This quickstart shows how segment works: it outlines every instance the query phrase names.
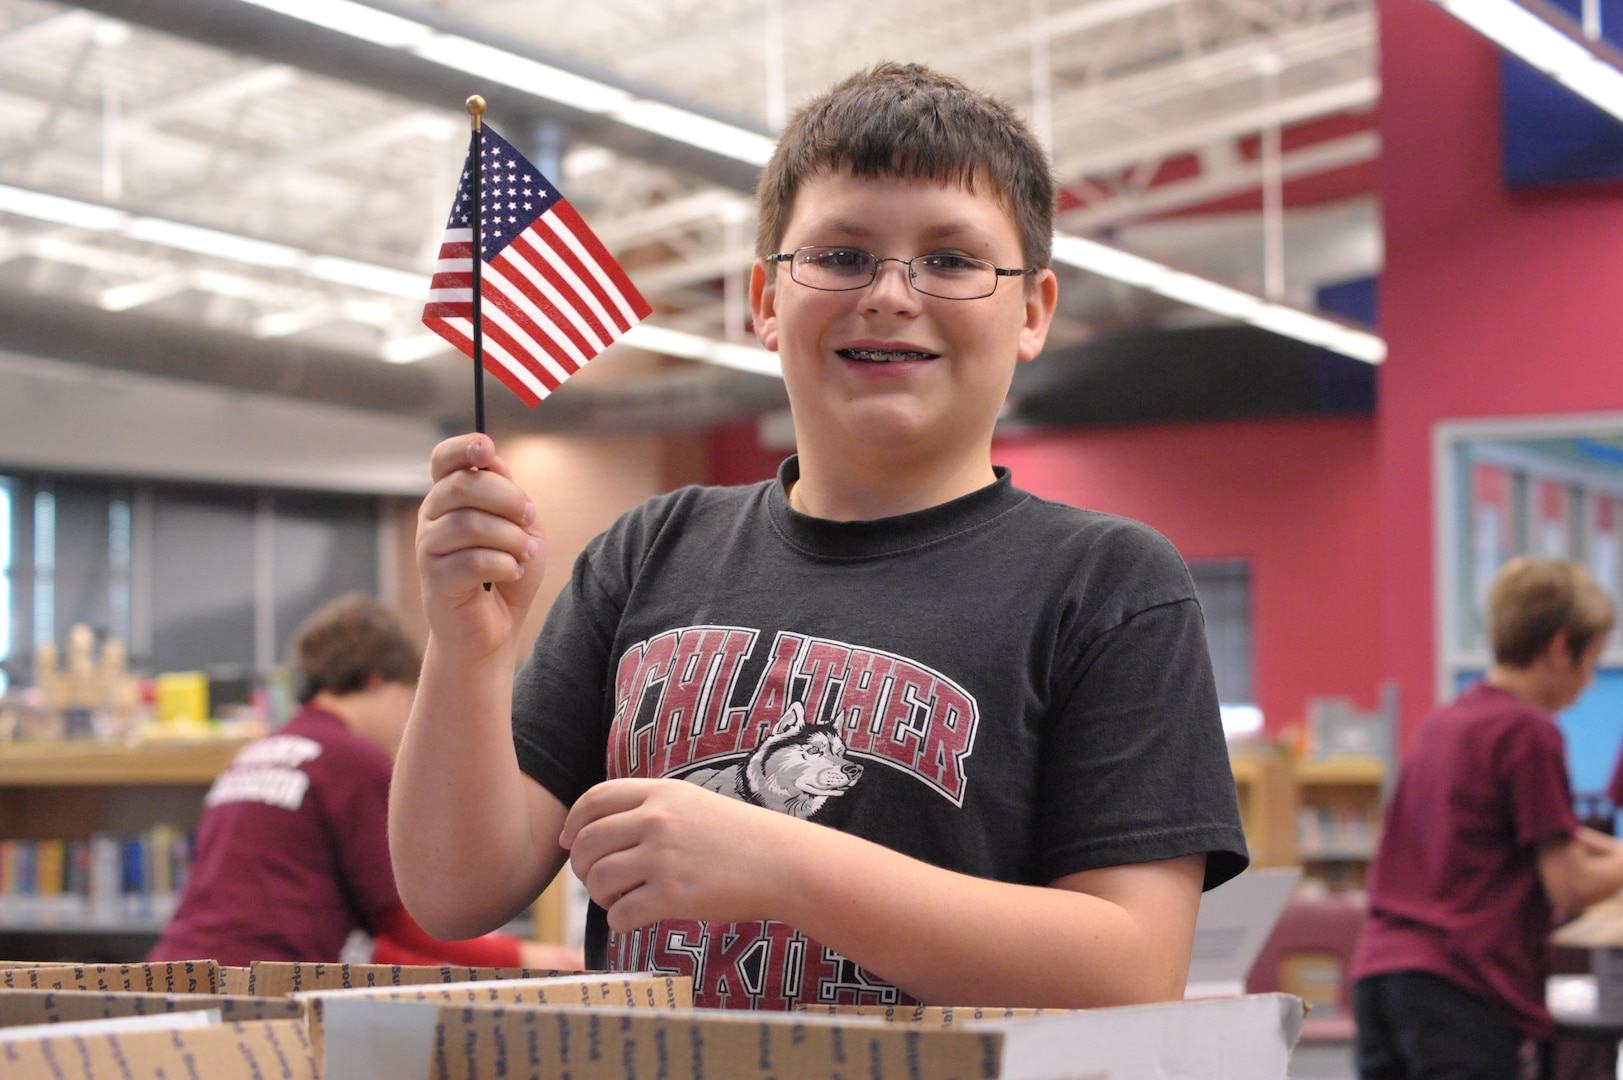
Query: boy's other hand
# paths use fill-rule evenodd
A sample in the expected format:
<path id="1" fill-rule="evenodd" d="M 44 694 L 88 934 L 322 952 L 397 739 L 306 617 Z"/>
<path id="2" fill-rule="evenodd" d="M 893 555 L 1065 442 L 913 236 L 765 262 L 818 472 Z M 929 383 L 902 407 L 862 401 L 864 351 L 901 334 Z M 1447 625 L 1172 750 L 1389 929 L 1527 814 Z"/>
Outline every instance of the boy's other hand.
<path id="1" fill-rule="evenodd" d="M 597 905 L 606 910 L 610 927 L 619 934 L 668 918 L 738 922 L 773 918 L 773 888 L 790 887 L 782 857 L 794 849 L 794 836 L 784 835 L 805 824 L 798 819 L 721 795 L 680 779 L 615 779 L 594 786 L 575 802 L 566 820 L 559 842 L 571 852 L 571 867 Z"/>
<path id="2" fill-rule="evenodd" d="M 508 641 L 534 599 L 545 565 L 542 534 L 533 503 L 514 481 L 504 461 L 496 455 L 493 440 L 481 433 L 449 438 L 436 445 L 431 458 L 432 487 L 418 511 L 416 554 L 425 610 L 431 630 L 444 647 L 481 654 L 492 652 Z"/>

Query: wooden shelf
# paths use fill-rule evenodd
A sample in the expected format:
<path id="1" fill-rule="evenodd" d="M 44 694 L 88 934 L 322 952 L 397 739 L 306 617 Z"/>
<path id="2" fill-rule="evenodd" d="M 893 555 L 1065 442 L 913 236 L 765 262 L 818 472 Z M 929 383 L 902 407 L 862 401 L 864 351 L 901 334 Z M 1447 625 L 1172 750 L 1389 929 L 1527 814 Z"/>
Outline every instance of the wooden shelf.
<path id="1" fill-rule="evenodd" d="M 1385 764 L 1377 758 L 1356 758 L 1350 757 L 1318 761 L 1312 760 L 1300 760 L 1295 765 L 1296 781 L 1299 786 L 1316 785 L 1328 786 L 1351 785 L 1370 785 L 1379 786 L 1385 780 Z"/>
<path id="2" fill-rule="evenodd" d="M 222 771 L 243 744 L 243 739 L 221 739 L 214 740 L 146 743 L 132 746 L 72 741 L 53 743 L 12 743 L 0 747 L 0 787 L 182 785 L 207 785 Z"/>

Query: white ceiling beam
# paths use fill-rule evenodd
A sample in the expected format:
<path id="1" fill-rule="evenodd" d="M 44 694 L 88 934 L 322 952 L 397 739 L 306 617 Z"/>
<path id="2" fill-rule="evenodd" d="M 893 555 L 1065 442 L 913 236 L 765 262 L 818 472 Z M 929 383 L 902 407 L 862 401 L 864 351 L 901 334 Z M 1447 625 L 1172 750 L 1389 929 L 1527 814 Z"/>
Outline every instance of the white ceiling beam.
<path id="1" fill-rule="evenodd" d="M 1086 118 L 1108 115 L 1117 108 L 1148 109 L 1185 99 L 1197 101 L 1219 86 L 1259 80 L 1261 62 L 1270 55 L 1284 63 L 1284 72 L 1311 63 L 1319 63 L 1344 54 L 1354 54 L 1375 48 L 1378 33 L 1373 16 L 1365 10 L 1273 35 L 1253 37 L 1191 58 L 1091 84 L 1075 92 L 1058 96 L 1055 110 Z"/>
<path id="2" fill-rule="evenodd" d="M 1159 160 L 1171 154 L 1190 151 L 1213 142 L 1253 134 L 1272 124 L 1285 126 L 1338 113 L 1368 110 L 1379 97 L 1379 80 L 1374 76 L 1362 76 L 1279 99 L 1277 103 L 1219 114 L 1207 120 L 1116 144 L 1057 158 L 1056 173 L 1064 183 L 1068 178 L 1112 172 L 1148 160 Z"/>
<path id="3" fill-rule="evenodd" d="M 1188 179 L 1164 183 L 1139 192 L 1120 194 L 1103 202 L 1061 215 L 1059 226 L 1069 231 L 1084 233 L 1181 210 L 1258 188 L 1262 181 L 1261 161 L 1233 161 Z M 1366 131 L 1292 150 L 1283 155 L 1283 177 L 1287 181 L 1377 160 L 1380 150 L 1380 137 L 1375 131 Z"/>
<path id="4" fill-rule="evenodd" d="M 84 10 L 71 10 L 47 16 L 16 28 L 0 35 L 0 57 L 32 49 L 56 42 L 59 38 L 69 37 L 77 39 L 87 37 L 98 23 L 98 17 Z"/>

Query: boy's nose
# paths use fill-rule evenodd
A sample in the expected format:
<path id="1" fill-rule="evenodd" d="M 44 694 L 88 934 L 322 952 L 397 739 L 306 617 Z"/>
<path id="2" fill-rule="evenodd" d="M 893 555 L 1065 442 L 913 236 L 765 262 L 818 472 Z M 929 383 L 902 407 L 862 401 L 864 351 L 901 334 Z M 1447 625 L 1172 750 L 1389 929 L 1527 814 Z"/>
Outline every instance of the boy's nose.
<path id="1" fill-rule="evenodd" d="M 917 304 L 919 295 L 912 285 L 910 276 L 911 268 L 907 261 L 893 257 L 878 259 L 875 277 L 863 295 L 868 298 L 876 299 L 882 296 L 893 300 L 899 296 L 901 305 L 910 306 Z"/>

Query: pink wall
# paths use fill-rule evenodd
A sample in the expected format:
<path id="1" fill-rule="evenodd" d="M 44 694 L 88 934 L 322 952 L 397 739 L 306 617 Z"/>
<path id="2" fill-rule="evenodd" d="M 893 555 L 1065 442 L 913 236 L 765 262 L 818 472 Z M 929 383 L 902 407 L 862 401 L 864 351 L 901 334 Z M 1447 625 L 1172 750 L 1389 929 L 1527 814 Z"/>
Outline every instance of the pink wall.
<path id="1" fill-rule="evenodd" d="M 993 459 L 1012 468 L 1016 483 L 1044 497 L 1143 520 L 1167 536 L 1188 560 L 1245 559 L 1251 566 L 1254 692 L 1271 733 L 1303 722 L 1309 697 L 1347 696 L 1366 709 L 1375 707 L 1378 682 L 1374 568 L 1369 555 L 1376 539 L 1374 426 L 1368 419 L 1303 419 L 1134 428 L 1056 433 L 999 441 Z"/>
<path id="2" fill-rule="evenodd" d="M 998 441 L 993 459 L 1013 469 L 1015 483 L 1044 497 L 1144 520 L 1169 537 L 1187 559 L 1246 559 L 1252 573 L 1254 688 L 1271 732 L 1301 722 L 1310 696 L 1344 696 L 1373 709 L 1379 678 L 1376 656 L 1375 576 L 1371 552 L 1376 541 L 1374 424 L 1366 419 L 1319 419 L 1147 427 L 1034 434 Z M 771 476 L 780 455 L 757 450 L 751 429 L 742 426 L 713 434 L 711 481 L 738 484 Z"/>
<path id="3" fill-rule="evenodd" d="M 1623 410 L 1623 264 L 1618 254 L 1623 232 L 1623 197 L 1512 198 L 1500 186 L 1498 60 L 1493 46 L 1425 0 L 1381 0 L 1381 187 L 1385 220 L 1386 264 L 1381 283 L 1381 326 L 1391 353 L 1380 374 L 1378 405 L 1380 669 L 1399 678 L 1406 732 L 1435 701 L 1431 438 L 1438 420 Z"/>

